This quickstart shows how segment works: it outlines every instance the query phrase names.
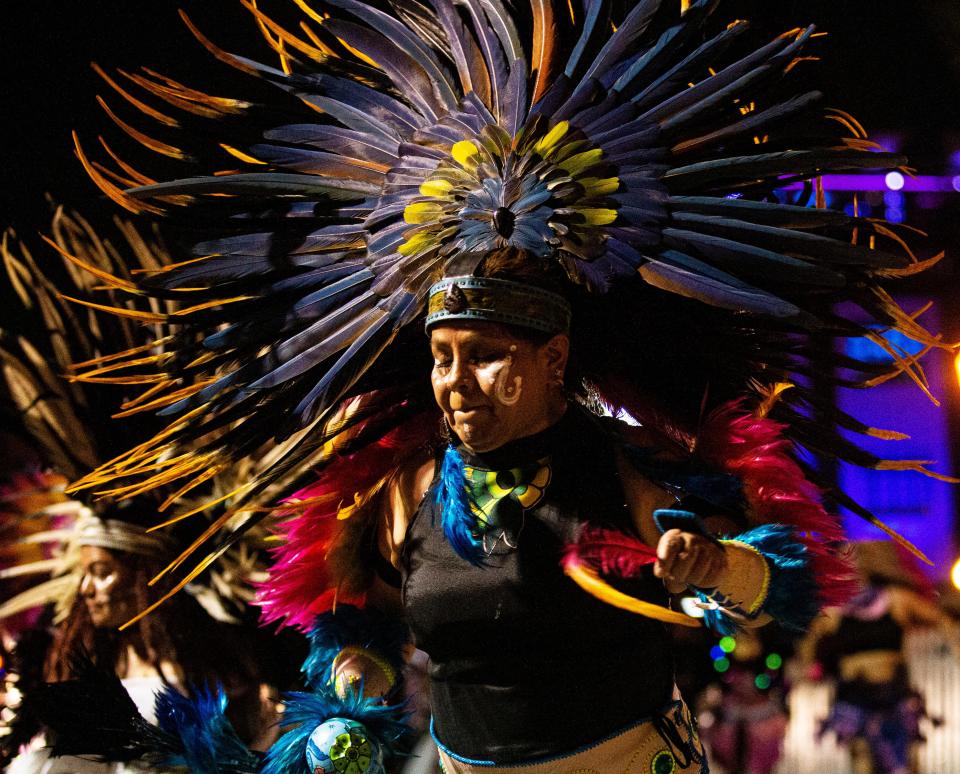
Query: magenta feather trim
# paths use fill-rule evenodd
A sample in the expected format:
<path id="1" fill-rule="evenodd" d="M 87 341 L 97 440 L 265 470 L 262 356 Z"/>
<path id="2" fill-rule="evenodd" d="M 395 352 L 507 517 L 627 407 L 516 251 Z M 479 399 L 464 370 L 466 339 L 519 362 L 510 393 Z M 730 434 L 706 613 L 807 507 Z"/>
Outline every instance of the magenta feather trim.
<path id="1" fill-rule="evenodd" d="M 347 603 L 363 608 L 365 595 L 342 593 L 343 575 L 352 568 L 332 567 L 329 559 L 347 523 L 337 517 L 342 507 L 352 504 L 380 484 L 414 452 L 425 445 L 435 433 L 436 422 L 422 414 L 413 417 L 380 438 L 353 453 L 336 457 L 324 467 L 317 482 L 295 493 L 284 502 L 281 512 L 289 514 L 274 530 L 281 543 L 271 551 L 273 560 L 268 579 L 257 586 L 257 603 L 261 608 L 261 623 L 279 622 L 281 626 L 293 626 L 308 631 L 318 614 L 329 611 L 338 603 Z M 362 423 L 350 432 L 352 436 L 359 435 L 363 429 Z M 362 518 L 364 514 L 356 514 L 350 518 Z"/>
<path id="2" fill-rule="evenodd" d="M 844 604 L 858 589 L 857 575 L 850 556 L 841 554 L 834 546 L 845 538 L 840 521 L 823 507 L 818 489 L 808 481 L 792 455 L 792 443 L 783 436 L 784 425 L 767 418 L 757 417 L 743 411 L 742 400 L 723 405 L 707 418 L 697 438 L 695 454 L 706 463 L 740 478 L 749 507 L 747 516 L 752 526 L 775 523 L 792 527 L 811 553 L 811 565 L 820 590 L 820 601 L 824 607 Z"/>
<path id="3" fill-rule="evenodd" d="M 639 539 L 617 530 L 605 529 L 587 524 L 581 529 L 577 541 L 566 545 L 564 551 L 563 566 L 588 566 L 604 575 L 612 575 L 624 578 L 637 577 L 643 569 L 656 561 L 656 550 Z"/>

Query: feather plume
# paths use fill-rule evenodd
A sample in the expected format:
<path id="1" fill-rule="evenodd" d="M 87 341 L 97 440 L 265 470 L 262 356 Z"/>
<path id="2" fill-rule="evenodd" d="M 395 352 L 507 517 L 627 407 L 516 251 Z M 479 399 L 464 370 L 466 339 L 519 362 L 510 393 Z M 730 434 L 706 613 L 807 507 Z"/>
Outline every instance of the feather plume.
<path id="1" fill-rule="evenodd" d="M 195 689 L 193 698 L 185 697 L 169 686 L 158 693 L 156 699 L 156 713 L 160 729 L 178 740 L 182 749 L 165 757 L 163 764 L 167 766 L 184 767 L 197 774 L 252 774 L 259 771 L 260 757 L 246 747 L 225 715 L 228 700 L 221 685 L 213 689 Z"/>

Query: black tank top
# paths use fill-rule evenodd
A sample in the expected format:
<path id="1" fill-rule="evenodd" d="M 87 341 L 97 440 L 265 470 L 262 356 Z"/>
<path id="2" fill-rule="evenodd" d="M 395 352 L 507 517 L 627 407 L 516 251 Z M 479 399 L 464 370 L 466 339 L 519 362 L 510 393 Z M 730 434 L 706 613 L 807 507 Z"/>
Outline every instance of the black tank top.
<path id="1" fill-rule="evenodd" d="M 475 456 L 462 452 L 466 464 L 497 472 L 546 460 L 551 477 L 540 502 L 503 523 L 503 537 L 487 541 L 486 567 L 475 567 L 455 554 L 444 536 L 432 486 L 409 528 L 404 548 L 403 593 L 406 614 L 418 646 L 429 655 L 434 728 L 438 741 L 461 757 L 504 764 L 567 752 L 602 738 L 662 708 L 672 698 L 673 668 L 669 635 L 661 623 L 614 608 L 588 595 L 564 575 L 560 565 L 562 546 L 573 538 L 583 520 L 633 531 L 613 459 L 613 444 L 595 419 L 572 407 L 556 425 L 537 435 L 514 442 L 490 454 Z M 663 585 L 650 574 L 622 589 L 649 602 L 666 603 Z"/>

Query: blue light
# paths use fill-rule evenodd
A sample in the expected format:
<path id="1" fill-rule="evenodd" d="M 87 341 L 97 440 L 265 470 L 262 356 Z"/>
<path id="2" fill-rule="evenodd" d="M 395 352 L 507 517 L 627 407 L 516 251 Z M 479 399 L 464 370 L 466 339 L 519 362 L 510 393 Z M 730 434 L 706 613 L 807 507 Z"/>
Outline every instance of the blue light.
<path id="1" fill-rule="evenodd" d="M 849 356 L 863 362 L 874 363 L 888 363 L 893 361 L 892 357 L 878 345 L 866 338 L 847 338 L 844 343 L 844 352 Z M 918 354 L 923 348 L 923 344 L 908 338 L 900 332 L 891 330 L 882 333 L 883 338 L 900 351 L 908 355 Z"/>
<path id="2" fill-rule="evenodd" d="M 904 196 L 902 193 L 895 191 L 889 191 L 883 194 L 883 201 L 886 207 L 891 208 L 902 208 L 904 203 Z"/>
<path id="3" fill-rule="evenodd" d="M 714 645 L 710 650 L 710 655 L 713 660 L 718 660 L 726 657 L 726 652 L 718 645 Z"/>

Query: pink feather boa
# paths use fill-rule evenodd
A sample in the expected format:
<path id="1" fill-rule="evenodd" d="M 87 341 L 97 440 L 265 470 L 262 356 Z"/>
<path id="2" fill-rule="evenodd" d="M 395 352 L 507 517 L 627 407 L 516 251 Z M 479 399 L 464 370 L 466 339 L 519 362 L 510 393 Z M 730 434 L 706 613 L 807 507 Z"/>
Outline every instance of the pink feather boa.
<path id="1" fill-rule="evenodd" d="M 811 555 L 811 565 L 820 590 L 821 606 L 843 605 L 858 589 L 857 575 L 851 557 L 835 546 L 845 538 L 840 521 L 823 508 L 818 489 L 805 478 L 801 469 L 791 455 L 791 442 L 783 437 L 784 425 L 767 418 L 757 417 L 743 410 L 742 401 L 735 401 L 719 408 L 707 418 L 697 436 L 694 454 L 712 467 L 737 476 L 741 480 L 748 505 L 748 518 L 752 526 L 768 523 L 784 524 L 795 529 L 799 540 L 805 544 Z"/>
<path id="2" fill-rule="evenodd" d="M 436 425 L 431 416 L 418 415 L 354 453 L 337 457 L 324 467 L 317 482 L 297 492 L 285 501 L 280 513 L 290 514 L 274 530 L 281 543 L 271 551 L 274 561 L 267 580 L 257 585 L 257 603 L 261 608 L 261 622 L 265 624 L 275 622 L 307 631 L 318 614 L 331 610 L 337 603 L 348 603 L 362 608 L 365 602 L 365 594 L 344 594 L 342 588 L 344 568 L 332 567 L 328 559 L 343 535 L 346 522 L 337 518 L 340 509 L 371 490 L 402 465 L 405 458 L 432 438 Z M 359 511 L 349 518 L 362 519 L 371 514 Z"/>

